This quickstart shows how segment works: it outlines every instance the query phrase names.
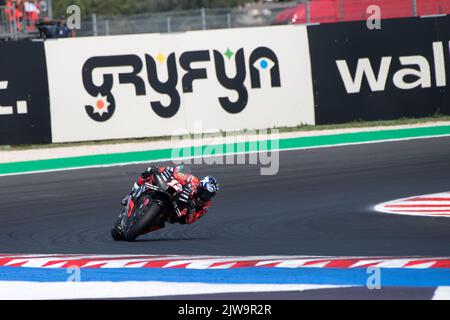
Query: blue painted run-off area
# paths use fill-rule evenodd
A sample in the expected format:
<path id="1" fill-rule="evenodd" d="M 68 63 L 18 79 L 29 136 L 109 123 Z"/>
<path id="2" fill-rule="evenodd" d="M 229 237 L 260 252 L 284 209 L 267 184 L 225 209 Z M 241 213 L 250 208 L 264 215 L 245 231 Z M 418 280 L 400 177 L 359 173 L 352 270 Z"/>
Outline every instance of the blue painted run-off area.
<path id="1" fill-rule="evenodd" d="M 239 284 L 316 284 L 365 286 L 370 276 L 374 277 L 374 273 L 368 273 L 367 269 L 362 268 L 352 269 L 335 269 L 301 268 L 296 269 L 280 268 L 246 268 L 219 270 L 173 269 L 146 268 L 132 269 L 81 269 L 77 270 L 12 267 L 0 267 L 0 281 L 21 281 L 54 282 L 66 281 L 75 272 L 79 272 L 80 281 L 111 281 L 115 282 L 126 281 L 151 281 L 174 282 L 228 283 Z M 419 287 L 442 286 L 450 286 L 450 269 L 401 269 L 378 269 L 382 286 L 414 286 Z"/>

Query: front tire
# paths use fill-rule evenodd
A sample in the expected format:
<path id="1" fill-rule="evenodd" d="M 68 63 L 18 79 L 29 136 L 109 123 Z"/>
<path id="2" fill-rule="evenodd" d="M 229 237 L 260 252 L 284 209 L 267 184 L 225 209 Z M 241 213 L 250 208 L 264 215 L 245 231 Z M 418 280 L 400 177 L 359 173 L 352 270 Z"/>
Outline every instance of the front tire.
<path id="1" fill-rule="evenodd" d="M 134 211 L 131 218 L 129 227 L 125 233 L 124 238 L 125 241 L 133 241 L 140 235 L 145 233 L 145 231 L 149 229 L 153 223 L 155 218 L 159 214 L 161 209 L 160 205 L 156 202 L 152 202 L 148 207 L 143 205 L 142 200 L 146 198 L 144 196 L 138 203 L 138 207 Z"/>
<path id="2" fill-rule="evenodd" d="M 111 235 L 114 240 L 119 241 L 123 241 L 124 239 L 124 230 L 122 225 L 122 221 L 125 217 L 126 213 L 126 211 L 124 208 L 121 214 L 120 214 L 111 230 Z"/>
<path id="3" fill-rule="evenodd" d="M 124 235 L 122 230 L 120 226 L 121 225 L 116 225 L 112 228 L 111 233 L 111 235 L 114 240 L 117 241 L 123 241 L 124 239 Z"/>

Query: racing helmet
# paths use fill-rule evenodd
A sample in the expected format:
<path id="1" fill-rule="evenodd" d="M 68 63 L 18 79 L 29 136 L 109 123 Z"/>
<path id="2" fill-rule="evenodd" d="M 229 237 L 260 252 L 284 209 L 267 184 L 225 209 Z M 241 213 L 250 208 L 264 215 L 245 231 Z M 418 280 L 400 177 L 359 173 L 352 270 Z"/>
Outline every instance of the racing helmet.
<path id="1" fill-rule="evenodd" d="M 214 177 L 207 176 L 206 177 L 202 179 L 199 183 L 197 187 L 197 197 L 202 201 L 206 202 L 212 199 L 216 194 L 219 189 L 219 185 Z"/>

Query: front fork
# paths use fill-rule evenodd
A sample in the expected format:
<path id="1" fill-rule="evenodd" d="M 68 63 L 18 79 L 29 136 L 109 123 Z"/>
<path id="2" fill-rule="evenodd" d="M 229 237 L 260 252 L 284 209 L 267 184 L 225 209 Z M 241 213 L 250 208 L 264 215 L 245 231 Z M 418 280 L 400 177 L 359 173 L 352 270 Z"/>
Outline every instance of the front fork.
<path id="1" fill-rule="evenodd" d="M 122 230 L 126 230 L 128 225 L 129 217 L 130 217 L 134 207 L 134 201 L 132 197 L 133 196 L 129 196 L 127 200 L 127 201 L 126 205 L 122 207 L 122 211 L 119 215 L 115 224 L 116 225 L 120 225 L 122 229 Z"/>

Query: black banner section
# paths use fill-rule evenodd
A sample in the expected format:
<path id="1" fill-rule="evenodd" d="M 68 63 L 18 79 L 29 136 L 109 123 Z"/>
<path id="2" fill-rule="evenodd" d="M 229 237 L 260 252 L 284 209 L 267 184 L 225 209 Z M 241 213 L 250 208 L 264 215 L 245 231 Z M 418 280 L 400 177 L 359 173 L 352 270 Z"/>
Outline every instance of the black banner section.
<path id="1" fill-rule="evenodd" d="M 381 20 L 381 29 L 369 29 L 365 21 L 327 24 L 311 26 L 308 28 L 315 100 L 316 124 L 324 124 L 341 123 L 362 120 L 387 120 L 405 117 L 422 117 L 434 115 L 435 113 L 450 115 L 450 100 L 447 87 L 449 83 L 450 62 L 449 51 L 450 29 L 450 16 L 394 19 Z"/>
<path id="2" fill-rule="evenodd" d="M 43 42 L 39 42 L 23 41 L 24 42 L 4 42 L 0 43 L 0 144 L 38 144 L 51 142 L 51 132 L 48 83 L 44 46 Z"/>

